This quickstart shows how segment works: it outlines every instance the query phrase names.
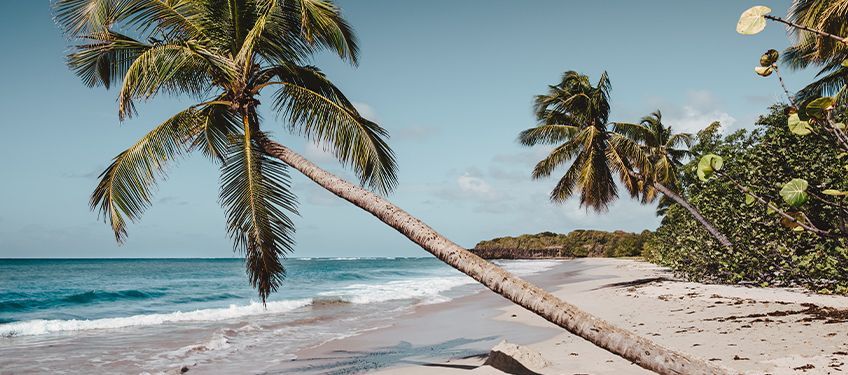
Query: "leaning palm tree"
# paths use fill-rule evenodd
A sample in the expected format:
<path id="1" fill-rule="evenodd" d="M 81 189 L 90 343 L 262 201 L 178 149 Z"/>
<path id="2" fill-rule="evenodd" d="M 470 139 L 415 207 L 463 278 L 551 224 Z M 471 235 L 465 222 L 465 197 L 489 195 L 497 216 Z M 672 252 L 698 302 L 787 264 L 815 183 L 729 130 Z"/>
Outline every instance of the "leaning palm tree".
<path id="1" fill-rule="evenodd" d="M 134 115 L 136 101 L 163 93 L 192 96 L 200 102 L 169 118 L 116 157 L 104 172 L 91 200 L 92 207 L 99 210 L 112 227 L 119 243 L 126 238 L 126 220 L 135 221 L 150 204 L 153 186 L 162 176 L 167 165 L 190 151 L 199 150 L 221 165 L 221 201 L 226 208 L 229 232 L 237 250 L 244 251 L 249 279 L 264 300 L 282 284 L 285 271 L 282 258 L 291 251 L 294 228 L 288 216 L 296 211 L 287 168 L 294 168 L 327 190 L 374 215 L 441 260 L 478 281 L 491 290 L 554 323 L 602 347 L 648 368 L 663 373 L 722 373 L 711 364 L 666 349 L 593 316 L 465 250 L 379 195 L 396 185 L 394 157 L 385 140 L 386 130 L 362 117 L 347 98 L 317 68 L 303 64 L 312 54 L 325 48 L 355 64 L 358 49 L 351 29 L 331 2 L 320 0 L 60 0 L 55 3 L 56 21 L 76 43 L 67 59 L 70 67 L 88 86 L 120 85 L 118 103 L 120 119 Z M 268 136 L 258 112 L 260 94 L 271 89 L 271 108 L 284 119 L 286 131 L 332 147 L 335 156 L 357 174 L 359 186 L 333 175 Z"/>
<path id="2" fill-rule="evenodd" d="M 659 209 L 665 210 L 672 201 L 684 208 L 709 232 L 724 246 L 732 246 L 730 242 L 718 229 L 684 198 L 679 194 L 680 184 L 679 178 L 684 159 L 692 155 L 689 150 L 694 137 L 688 133 L 674 133 L 671 127 L 662 124 L 662 113 L 658 110 L 648 116 L 642 118 L 639 124 L 623 123 L 614 123 L 610 139 L 612 153 L 619 156 L 626 161 L 624 170 L 630 178 L 635 179 L 643 203 L 650 203 L 657 199 L 657 192 L 661 193 Z"/>
<path id="3" fill-rule="evenodd" d="M 848 44 L 810 32 L 795 28 L 790 26 L 789 31 L 794 37 L 795 43 L 784 51 L 783 59 L 791 68 L 802 69 L 809 67 L 818 67 L 817 80 L 807 86 L 798 93 L 800 99 L 804 99 L 817 96 L 830 95 L 841 92 L 848 82 L 848 69 L 841 63 L 848 58 Z M 848 0 L 794 0 L 789 12 L 788 18 L 791 22 L 830 34 L 842 37 L 848 37 Z"/>
<path id="4" fill-rule="evenodd" d="M 613 124 L 613 131 L 608 131 L 610 81 L 605 71 L 595 86 L 587 76 L 568 70 L 557 85 L 549 86 L 548 93 L 535 97 L 535 109 L 538 125 L 520 133 L 519 142 L 527 146 L 546 143 L 557 145 L 546 158 L 537 163 L 532 173 L 533 178 L 549 177 L 559 166 L 571 161 L 570 165 L 550 194 L 551 201 L 563 202 L 579 192 L 581 205 L 601 212 L 618 197 L 615 174 L 632 197 L 641 199 L 643 203 L 654 202 L 658 191 L 687 209 L 723 246 L 732 246 L 731 242 L 694 207 L 673 190 L 677 184 L 677 168 L 686 151 L 674 148 L 689 141 L 690 136 L 683 134 L 672 134 L 670 130 L 662 125 L 659 113 L 645 118 L 641 124 Z"/>

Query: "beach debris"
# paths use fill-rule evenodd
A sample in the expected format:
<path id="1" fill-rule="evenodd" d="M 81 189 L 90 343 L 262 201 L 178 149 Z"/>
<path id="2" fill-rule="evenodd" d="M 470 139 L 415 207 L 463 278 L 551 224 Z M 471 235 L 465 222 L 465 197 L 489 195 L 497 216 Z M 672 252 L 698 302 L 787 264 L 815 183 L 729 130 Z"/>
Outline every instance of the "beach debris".
<path id="1" fill-rule="evenodd" d="M 544 373 L 543 369 L 551 365 L 541 354 L 526 347 L 517 345 L 503 340 L 491 350 L 484 364 L 509 374 L 524 375 L 535 375 Z"/>
<path id="2" fill-rule="evenodd" d="M 802 371 L 806 372 L 806 370 L 810 370 L 815 368 L 816 367 L 812 364 L 809 364 L 809 363 L 802 366 L 792 368 L 794 369 L 792 370 L 798 371 Z"/>

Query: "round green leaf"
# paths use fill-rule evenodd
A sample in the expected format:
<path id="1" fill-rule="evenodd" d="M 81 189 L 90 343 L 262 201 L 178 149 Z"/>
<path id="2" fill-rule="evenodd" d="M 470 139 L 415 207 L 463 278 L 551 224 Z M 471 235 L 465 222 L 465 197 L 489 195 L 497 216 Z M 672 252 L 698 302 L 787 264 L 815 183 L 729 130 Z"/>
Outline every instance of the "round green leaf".
<path id="1" fill-rule="evenodd" d="M 766 213 L 769 215 L 774 214 L 776 211 L 776 206 L 772 203 L 768 203 Z"/>
<path id="2" fill-rule="evenodd" d="M 765 6 L 755 6 L 742 13 L 736 27 L 737 32 L 744 35 L 752 35 L 760 32 L 766 27 L 766 20 L 763 16 L 770 13 L 771 9 Z"/>
<path id="3" fill-rule="evenodd" d="M 827 111 L 831 110 L 836 100 L 832 97 L 820 97 L 809 102 L 805 108 L 805 111 L 808 116 L 815 118 L 822 118 L 826 117 Z"/>
<path id="4" fill-rule="evenodd" d="M 779 58 L 779 52 L 774 49 L 770 49 L 760 57 L 760 67 L 769 67 L 776 63 Z"/>
<path id="5" fill-rule="evenodd" d="M 754 69 L 757 74 L 761 76 L 766 77 L 772 74 L 773 70 L 773 68 L 769 66 L 765 67 L 761 66 L 759 66 Z"/>
<path id="6" fill-rule="evenodd" d="M 844 123 L 840 122 L 839 123 L 835 123 L 834 126 L 837 129 L 843 130 L 847 127 L 846 126 Z"/>
<path id="7" fill-rule="evenodd" d="M 812 129 L 808 121 L 802 121 L 797 113 L 792 113 L 788 119 L 788 127 L 790 131 L 794 134 L 798 135 L 803 136 L 810 134 Z"/>
<path id="8" fill-rule="evenodd" d="M 842 66 L 847 67 L 848 67 L 848 59 L 844 60 L 843 61 L 841 64 Z"/>
<path id="9" fill-rule="evenodd" d="M 698 164 L 697 175 L 701 181 L 707 181 L 712 175 L 716 171 L 720 170 L 723 166 L 723 160 L 720 156 L 713 154 L 707 154 L 700 159 Z"/>
<path id="10" fill-rule="evenodd" d="M 756 200 L 754 196 L 750 194 L 745 194 L 745 203 L 747 206 L 751 206 L 755 204 Z"/>
<path id="11" fill-rule="evenodd" d="M 808 195 L 806 191 L 808 184 L 807 180 L 795 178 L 785 184 L 780 191 L 781 196 L 787 204 L 793 207 L 798 207 L 804 204 L 808 199 Z"/>

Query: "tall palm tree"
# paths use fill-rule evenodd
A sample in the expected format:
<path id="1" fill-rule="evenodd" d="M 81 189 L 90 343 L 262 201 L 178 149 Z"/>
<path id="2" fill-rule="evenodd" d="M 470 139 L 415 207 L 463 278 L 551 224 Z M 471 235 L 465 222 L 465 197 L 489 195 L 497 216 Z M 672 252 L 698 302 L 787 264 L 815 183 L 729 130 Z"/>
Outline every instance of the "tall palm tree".
<path id="1" fill-rule="evenodd" d="M 797 69 L 816 67 L 820 69 L 817 75 L 817 80 L 807 86 L 798 93 L 801 99 L 817 96 L 830 95 L 841 92 L 848 82 L 848 68 L 842 65 L 843 60 L 848 59 L 848 45 L 838 41 L 809 32 L 789 27 L 789 32 L 795 37 L 795 43 L 784 51 L 783 59 L 791 67 Z M 788 14 L 789 21 L 817 30 L 844 37 L 848 35 L 848 0 L 794 0 Z"/>
<path id="2" fill-rule="evenodd" d="M 686 151 L 675 148 L 680 144 L 690 142 L 691 135 L 673 134 L 670 129 L 662 125 L 659 112 L 647 117 L 639 124 L 614 123 L 612 131 L 608 130 L 610 81 L 605 71 L 595 86 L 588 77 L 573 71 L 567 71 L 557 85 L 549 86 L 548 93 L 535 97 L 535 109 L 538 125 L 520 133 L 519 142 L 527 146 L 542 144 L 557 144 L 550 154 L 536 165 L 532 173 L 533 178 L 549 177 L 558 167 L 568 162 L 573 161 L 551 193 L 550 198 L 555 202 L 562 202 L 579 192 L 581 205 L 599 211 L 605 210 L 609 204 L 618 197 L 614 174 L 618 177 L 632 198 L 640 198 L 643 203 L 653 202 L 659 192 L 683 206 L 724 246 L 732 246 L 731 242 L 694 207 L 673 190 L 677 184 L 677 169 Z"/>
<path id="3" fill-rule="evenodd" d="M 569 160 L 573 160 L 572 164 L 551 192 L 550 197 L 554 202 L 563 202 L 572 196 L 579 187 L 580 204 L 598 211 L 603 211 L 618 195 L 613 172 L 622 167 L 606 156 L 608 140 L 607 124 L 610 110 L 609 95 L 611 87 L 608 75 L 604 72 L 594 87 L 588 77 L 573 71 L 566 71 L 559 84 L 549 86 L 547 94 L 535 96 L 534 108 L 539 126 L 523 131 L 519 136 L 519 142 L 527 146 L 544 143 L 551 144 L 558 144 L 549 155 L 537 164 L 532 173 L 533 179 L 549 176 L 555 169 Z"/>
<path id="4" fill-rule="evenodd" d="M 135 114 L 135 101 L 166 93 L 174 95 L 187 94 L 201 101 L 163 122 L 115 158 L 103 174 L 90 202 L 111 224 L 118 242 L 126 238 L 126 220 L 136 221 L 151 202 L 152 187 L 163 176 L 166 165 L 189 151 L 200 150 L 221 165 L 221 200 L 227 211 L 228 229 L 237 249 L 245 253 L 248 276 L 263 300 L 281 285 L 285 270 L 281 260 L 292 248 L 293 226 L 287 215 L 295 213 L 295 198 L 289 184 L 288 167 L 294 168 L 326 189 L 377 217 L 441 260 L 478 281 L 491 290 L 554 323 L 610 351 L 660 373 L 724 373 L 711 364 L 669 350 L 597 318 L 482 259 L 445 238 L 424 223 L 376 194 L 390 191 L 396 183 L 394 155 L 385 141 L 386 130 L 361 116 L 346 97 L 317 68 L 303 64 L 314 52 L 327 48 L 353 64 L 357 61 L 357 47 L 353 32 L 332 3 L 322 0 L 58 0 L 55 4 L 56 20 L 75 44 L 67 63 L 89 86 L 121 85 L 118 105 L 120 119 Z M 258 96 L 265 90 L 272 90 L 272 108 L 283 117 L 288 131 L 332 146 L 335 156 L 358 175 L 360 187 L 325 171 L 287 147 L 270 139 L 262 127 Z"/>

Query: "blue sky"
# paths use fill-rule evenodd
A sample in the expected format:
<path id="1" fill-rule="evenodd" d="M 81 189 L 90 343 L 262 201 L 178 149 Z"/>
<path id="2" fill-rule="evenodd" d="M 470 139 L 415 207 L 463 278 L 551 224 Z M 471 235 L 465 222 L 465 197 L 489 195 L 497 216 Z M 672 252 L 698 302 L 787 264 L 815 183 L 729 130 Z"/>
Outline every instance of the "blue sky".
<path id="1" fill-rule="evenodd" d="M 680 130 L 696 131 L 715 120 L 722 120 L 728 131 L 750 126 L 769 104 L 780 100 L 779 86 L 771 79 L 760 79 L 752 73 L 760 54 L 770 48 L 781 50 L 790 43 L 783 28 L 772 24 L 760 35 L 744 37 L 733 31 L 739 13 L 752 5 L 767 4 L 778 14 L 785 14 L 790 1 L 639 1 L 607 1 L 603 2 L 454 0 L 422 1 L 338 1 L 360 38 L 362 50 L 360 67 L 349 67 L 328 54 L 314 60 L 363 112 L 389 130 L 400 168 L 400 186 L 389 199 L 465 247 L 491 237 L 545 231 L 565 232 L 581 228 L 638 231 L 658 226 L 653 207 L 622 198 L 603 215 L 584 211 L 573 201 L 557 206 L 546 200 L 555 178 L 531 182 L 529 172 L 546 150 L 521 148 L 514 140 L 518 132 L 535 124 L 530 108 L 532 97 L 556 82 L 563 71 L 576 69 L 596 80 L 601 71 L 608 70 L 612 81 L 613 121 L 631 121 L 660 108 L 667 123 Z M 86 88 L 63 64 L 67 45 L 53 24 L 48 1 L 0 1 L 0 10 L 7 18 L 0 26 L 0 40 L 6 47 L 2 58 L 0 167 L 0 257 L 231 257 L 233 248 L 225 233 L 224 212 L 218 204 L 218 170 L 199 154 L 190 157 L 169 170 L 169 179 L 159 185 L 156 201 L 140 223 L 129 226 L 129 242 L 117 247 L 109 228 L 88 209 L 88 198 L 98 175 L 111 159 L 154 125 L 191 103 L 185 99 L 163 97 L 139 105 L 140 116 L 119 124 L 114 91 Z M 368 214 L 324 192 L 307 179 L 295 176 L 295 188 L 301 202 L 295 256 L 420 256 L 426 253 Z M 344 176 L 351 177 L 318 148 L 288 133 L 268 114 L 265 129 L 312 160 Z M 810 79 L 810 71 L 788 74 L 788 86 L 797 88 Z"/>

